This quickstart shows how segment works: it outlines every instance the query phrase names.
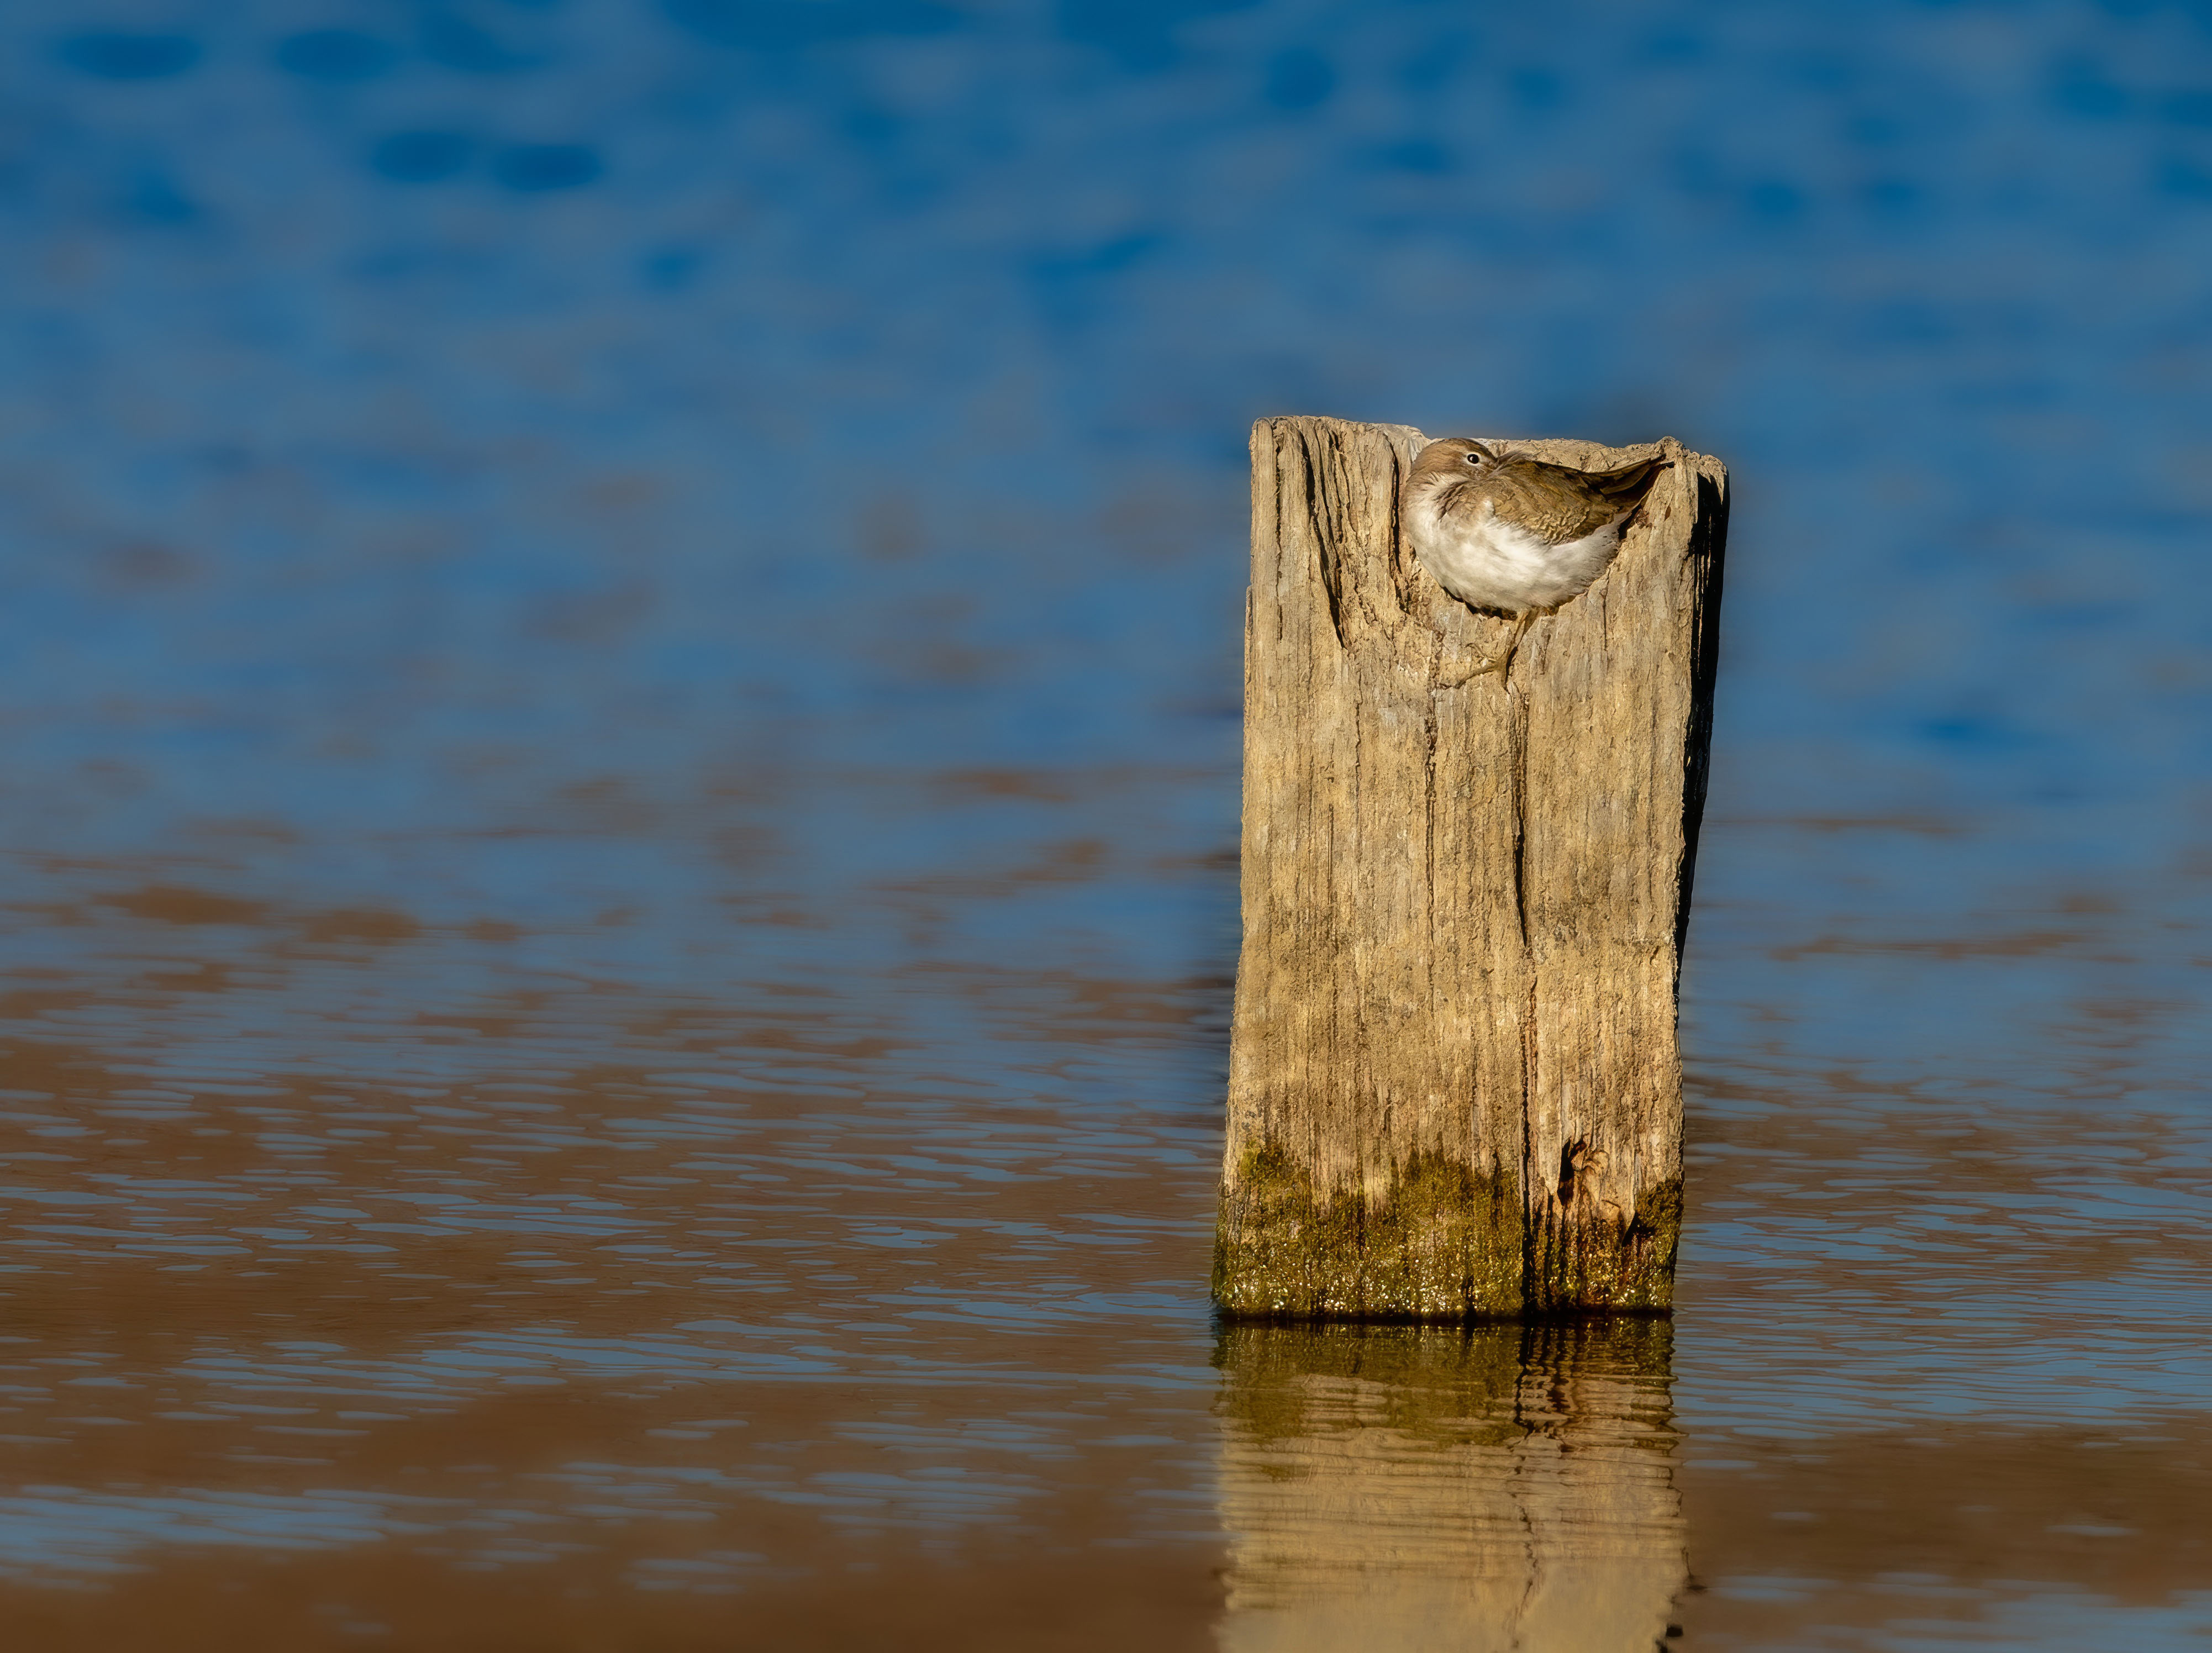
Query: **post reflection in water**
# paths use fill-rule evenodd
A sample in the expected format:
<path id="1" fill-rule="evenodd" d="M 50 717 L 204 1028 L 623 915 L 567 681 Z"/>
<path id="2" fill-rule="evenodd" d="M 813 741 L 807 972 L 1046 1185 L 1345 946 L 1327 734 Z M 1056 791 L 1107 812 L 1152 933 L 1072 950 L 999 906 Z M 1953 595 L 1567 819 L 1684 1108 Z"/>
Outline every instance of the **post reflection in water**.
<path id="1" fill-rule="evenodd" d="M 1224 1653 L 1300 1653 L 1358 1646 L 1381 1653 L 1649 1650 L 1665 1636 L 1671 1604 L 1687 1580 L 1686 1528 L 1673 1472 L 1670 1322 L 1638 1320 L 1463 1328 L 1231 1324 L 1218 1336 L 1219 1503 L 1231 1547 L 1219 1644 Z"/>

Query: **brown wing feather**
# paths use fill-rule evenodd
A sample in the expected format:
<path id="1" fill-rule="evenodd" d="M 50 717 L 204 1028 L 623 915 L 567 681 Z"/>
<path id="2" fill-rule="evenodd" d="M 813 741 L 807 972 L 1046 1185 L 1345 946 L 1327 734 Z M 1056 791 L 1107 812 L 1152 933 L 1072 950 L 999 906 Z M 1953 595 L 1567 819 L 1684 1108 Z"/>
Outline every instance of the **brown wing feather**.
<path id="1" fill-rule="evenodd" d="M 1607 471 L 1587 472 L 1523 458 L 1509 457 L 1492 466 L 1480 482 L 1496 498 L 1500 514 L 1518 520 L 1552 544 L 1565 544 L 1594 532 L 1635 507 L 1668 460 L 1658 456 Z"/>
<path id="2" fill-rule="evenodd" d="M 1638 499 L 1656 480 L 1657 472 L 1671 465 L 1671 460 L 1660 454 L 1608 471 L 1584 473 L 1585 480 L 1601 493 L 1625 502 Z"/>

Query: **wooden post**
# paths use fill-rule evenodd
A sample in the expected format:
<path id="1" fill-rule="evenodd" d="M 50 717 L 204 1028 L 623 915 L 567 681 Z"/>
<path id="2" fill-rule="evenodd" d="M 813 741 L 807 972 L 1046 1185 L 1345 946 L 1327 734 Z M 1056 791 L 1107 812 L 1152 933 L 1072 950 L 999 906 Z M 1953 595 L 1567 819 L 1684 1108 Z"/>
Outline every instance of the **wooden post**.
<path id="1" fill-rule="evenodd" d="M 1237 975 L 1213 1293 L 1228 1313 L 1263 1316 L 1446 1319 L 1669 1306 L 1682 1195 L 1676 986 L 1705 775 L 1727 503 L 1724 467 L 1677 444 L 1613 564 L 1592 587 L 1530 629 L 1505 678 L 1468 672 L 1503 647 L 1512 622 L 1473 611 L 1439 587 L 1396 534 L 1398 490 L 1425 437 L 1407 428 L 1284 416 L 1253 429 L 1252 575 L 1247 605 L 1242 951 Z M 1498 444 L 1585 470 L 1621 465 L 1656 451 L 1565 440 Z"/>

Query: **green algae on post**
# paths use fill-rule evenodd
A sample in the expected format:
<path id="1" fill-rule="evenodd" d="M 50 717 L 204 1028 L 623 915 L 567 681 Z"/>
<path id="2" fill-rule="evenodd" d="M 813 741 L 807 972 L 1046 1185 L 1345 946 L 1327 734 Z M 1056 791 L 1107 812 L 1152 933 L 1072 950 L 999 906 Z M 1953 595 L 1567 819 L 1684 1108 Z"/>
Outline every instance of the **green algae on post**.
<path id="1" fill-rule="evenodd" d="M 1727 490 L 1725 469 L 1670 441 L 1631 450 L 1566 441 L 1486 445 L 1589 472 L 1660 462 L 1610 563 L 1584 591 L 1526 625 L 1473 609 L 1440 587 L 1399 533 L 1398 503 L 1421 433 L 1320 418 L 1277 418 L 1254 428 L 1252 580 L 1247 602 L 1243 913 L 1213 1290 L 1232 1316 L 1435 1320 L 1669 1308 L 1681 1206 L 1681 1081 L 1675 999 L 1706 768 Z"/>
<path id="2" fill-rule="evenodd" d="M 1281 1146 L 1270 1142 L 1249 1152 L 1233 1195 L 1224 1196 L 1218 1234 L 1213 1290 L 1217 1302 L 1233 1313 L 1280 1317 L 1425 1320 L 1511 1316 L 1522 1306 L 1521 1215 L 1517 1189 L 1503 1178 L 1480 1176 L 1441 1153 L 1418 1155 L 1377 1194 L 1358 1188 L 1319 1194 L 1313 1179 Z"/>

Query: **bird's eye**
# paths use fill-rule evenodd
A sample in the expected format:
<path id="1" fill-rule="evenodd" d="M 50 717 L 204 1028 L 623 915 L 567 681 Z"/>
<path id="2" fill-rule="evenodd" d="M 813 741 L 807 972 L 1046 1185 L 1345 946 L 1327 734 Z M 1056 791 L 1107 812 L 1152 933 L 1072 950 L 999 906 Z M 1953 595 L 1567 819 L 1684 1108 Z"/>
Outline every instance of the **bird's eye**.
<path id="1" fill-rule="evenodd" d="M 1465 461 L 1470 465 L 1480 465 L 1481 461 L 1481 457 L 1480 453 L 1470 449 L 1463 456 Z"/>

